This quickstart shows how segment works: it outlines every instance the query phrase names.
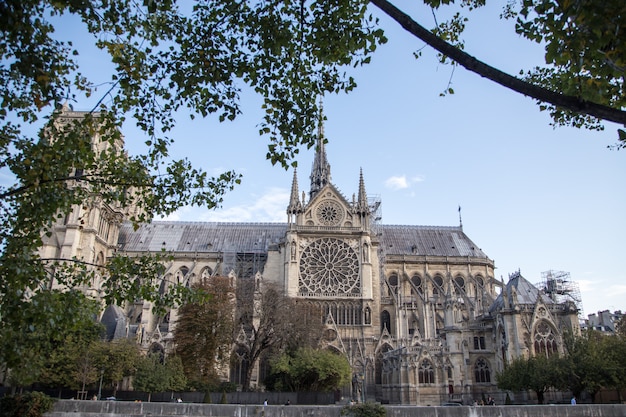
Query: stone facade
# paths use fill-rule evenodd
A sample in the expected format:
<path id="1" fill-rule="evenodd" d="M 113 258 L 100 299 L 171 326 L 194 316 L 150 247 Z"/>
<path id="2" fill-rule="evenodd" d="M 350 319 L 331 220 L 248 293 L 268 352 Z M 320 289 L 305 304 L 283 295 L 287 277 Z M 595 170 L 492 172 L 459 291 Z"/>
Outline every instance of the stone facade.
<path id="1" fill-rule="evenodd" d="M 546 354 L 562 351 L 562 334 L 565 329 L 579 330 L 575 304 L 554 302 L 517 273 L 512 274 L 507 284 L 495 278 L 494 263 L 464 232 L 462 226 L 439 226 L 385 225 L 380 222 L 380 202 L 367 197 L 363 172 L 359 175 L 356 193 L 349 200 L 331 182 L 330 169 L 321 134 L 310 178 L 310 192 L 300 194 L 297 174 L 294 170 L 290 201 L 286 209 L 287 223 L 235 223 L 153 222 L 134 230 L 130 224 L 123 222 L 124 212 L 96 199 L 76 208 L 67 219 L 61 220 L 42 249 L 46 257 L 76 257 L 96 263 L 104 262 L 115 251 L 133 255 L 165 250 L 172 255 L 163 278 L 162 292 L 172 283 L 189 284 L 200 278 L 220 274 L 239 280 L 251 279 L 279 284 L 287 296 L 320 305 L 326 328 L 321 345 L 345 354 L 354 370 L 353 387 L 346 387 L 345 394 L 355 396 L 357 401 L 372 400 L 394 404 L 436 405 L 448 401 L 470 402 L 496 390 L 495 374 L 510 360 L 521 355 Z M 134 337 L 144 349 L 170 350 L 176 310 L 161 317 L 154 316 L 148 303 L 139 301 L 122 308 L 108 307 L 110 337 Z M 243 369 L 236 367 L 225 371 L 233 382 L 238 382 Z M 255 369 L 252 384 L 262 385 L 261 370 Z M 99 282 L 87 289 L 94 297 L 99 295 Z M 239 346 L 245 346 L 247 335 L 242 334 Z"/>

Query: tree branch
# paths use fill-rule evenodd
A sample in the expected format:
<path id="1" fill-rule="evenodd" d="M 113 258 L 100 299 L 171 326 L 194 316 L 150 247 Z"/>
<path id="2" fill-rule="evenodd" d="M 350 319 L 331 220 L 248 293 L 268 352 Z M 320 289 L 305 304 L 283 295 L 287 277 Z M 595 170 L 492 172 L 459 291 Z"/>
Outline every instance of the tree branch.
<path id="1" fill-rule="evenodd" d="M 626 125 L 626 112 L 618 109 L 581 99 L 577 97 L 564 95 L 527 82 L 512 76 L 486 64 L 443 40 L 416 22 L 408 15 L 386 0 L 371 0 L 369 1 L 398 23 L 406 30 L 441 53 L 447 56 L 468 70 L 519 93 L 543 102 L 551 104 L 566 110 L 581 114 L 586 114 L 604 120 Z"/>

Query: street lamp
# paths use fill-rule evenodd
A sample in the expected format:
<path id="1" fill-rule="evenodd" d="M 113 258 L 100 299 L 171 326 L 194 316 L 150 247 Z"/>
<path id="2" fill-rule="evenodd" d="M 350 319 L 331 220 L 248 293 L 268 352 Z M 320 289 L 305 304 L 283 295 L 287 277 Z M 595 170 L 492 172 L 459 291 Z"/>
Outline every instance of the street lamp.
<path id="1" fill-rule="evenodd" d="M 103 379 L 104 371 L 104 367 L 101 371 L 100 379 L 99 383 L 98 396 L 97 395 L 98 400 L 101 400 L 101 395 Z"/>

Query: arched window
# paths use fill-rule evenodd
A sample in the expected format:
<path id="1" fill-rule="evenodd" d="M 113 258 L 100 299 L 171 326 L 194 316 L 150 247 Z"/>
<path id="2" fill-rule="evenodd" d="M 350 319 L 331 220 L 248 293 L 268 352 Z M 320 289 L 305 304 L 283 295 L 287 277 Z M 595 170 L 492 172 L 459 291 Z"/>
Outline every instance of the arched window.
<path id="1" fill-rule="evenodd" d="M 484 279 L 480 276 L 476 276 L 476 281 L 479 287 L 482 288 L 484 287 Z"/>
<path id="2" fill-rule="evenodd" d="M 392 347 L 385 343 L 381 348 L 376 355 L 375 364 L 375 384 L 381 384 L 382 382 L 383 359 L 383 355 L 387 352 L 392 350 Z"/>
<path id="3" fill-rule="evenodd" d="M 465 286 L 465 281 L 463 277 L 461 276 L 457 276 L 455 279 L 456 287 L 465 292 L 466 291 Z"/>
<path id="4" fill-rule="evenodd" d="M 475 379 L 475 383 L 491 383 L 490 371 L 489 366 L 487 362 L 484 358 L 479 358 L 476 362 L 474 367 Z"/>
<path id="5" fill-rule="evenodd" d="M 541 354 L 549 357 L 558 352 L 558 346 L 556 340 L 556 336 L 554 331 L 552 327 L 548 323 L 544 321 L 540 321 L 535 328 L 534 343 L 535 355 Z"/>
<path id="6" fill-rule="evenodd" d="M 386 328 L 390 333 L 391 331 L 391 319 L 390 314 L 388 311 L 384 310 L 381 313 L 381 332 Z"/>
<path id="7" fill-rule="evenodd" d="M 390 275 L 388 279 L 389 286 L 391 290 L 394 294 L 397 294 L 398 288 L 398 278 L 397 274 L 393 273 L 395 274 Z"/>
<path id="8" fill-rule="evenodd" d="M 439 293 L 440 290 L 441 292 L 443 285 L 443 279 L 441 276 L 437 275 L 438 276 L 435 276 L 433 280 L 435 284 L 433 288 L 433 295 L 438 295 Z"/>
<path id="9" fill-rule="evenodd" d="M 422 280 L 421 279 L 418 275 L 414 275 L 411 279 L 411 283 L 412 282 L 414 287 L 415 287 L 420 294 L 423 294 Z"/>
<path id="10" fill-rule="evenodd" d="M 234 353 L 230 372 L 230 376 L 231 382 L 238 384 L 243 384 L 248 371 L 249 363 L 248 356 L 249 358 L 249 353 L 244 347 L 239 347 Z"/>
<path id="11" fill-rule="evenodd" d="M 434 370 L 430 361 L 425 359 L 420 364 L 418 371 L 418 380 L 420 384 L 434 384 L 435 382 L 434 374 Z"/>

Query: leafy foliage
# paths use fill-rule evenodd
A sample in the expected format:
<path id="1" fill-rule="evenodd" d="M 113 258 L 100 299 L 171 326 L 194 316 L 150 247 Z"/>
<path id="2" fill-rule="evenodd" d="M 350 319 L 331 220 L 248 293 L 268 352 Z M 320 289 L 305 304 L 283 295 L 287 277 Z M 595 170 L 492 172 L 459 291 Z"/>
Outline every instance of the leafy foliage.
<path id="1" fill-rule="evenodd" d="M 623 108 L 626 104 L 626 94 L 623 76 L 626 65 L 626 27 L 626 3 L 619 1 L 610 1 L 600 4 L 591 0 L 583 1 L 560 1 L 544 0 L 538 1 L 524 0 L 516 16 L 516 31 L 531 40 L 545 44 L 545 61 L 550 67 L 536 69 L 528 74 L 528 79 L 535 83 L 548 87 L 552 90 L 616 108 Z M 600 126 L 597 120 L 551 107 L 551 114 L 556 124 L 570 123 L 577 126 L 584 126 L 598 129 Z"/>
<path id="2" fill-rule="evenodd" d="M 91 362 L 93 367 L 102 378 L 103 382 L 103 386 L 110 386 L 117 387 L 117 382 L 126 377 L 134 375 L 138 367 L 141 356 L 138 346 L 134 341 L 124 339 L 111 342 L 99 341 L 91 346 L 89 354 L 92 358 Z"/>
<path id="3" fill-rule="evenodd" d="M 206 294 L 206 301 L 190 303 L 181 306 L 178 311 L 178 317 L 174 334 L 174 342 L 176 346 L 176 353 L 183 361 L 185 375 L 194 388 L 206 390 L 208 386 L 219 380 L 217 367 L 221 364 L 228 363 L 233 342 L 234 328 L 235 291 L 229 277 L 211 277 L 203 282 L 195 284 L 195 289 Z"/>
<path id="4" fill-rule="evenodd" d="M 249 388 L 253 368 L 255 363 L 262 358 L 269 360 L 273 357 L 279 356 L 284 352 L 296 351 L 299 347 L 313 346 L 319 342 L 322 332 L 322 322 L 319 307 L 313 304 L 299 303 L 294 299 L 287 297 L 277 285 L 270 283 L 260 283 L 258 289 L 253 279 L 246 283 L 241 282 L 237 289 L 238 316 L 237 320 L 248 337 L 247 341 L 239 341 L 235 342 L 241 347 L 244 358 L 249 364 L 243 385 L 244 391 Z"/>
<path id="5" fill-rule="evenodd" d="M 515 391 L 533 390 L 537 395 L 539 404 L 543 404 L 544 393 L 551 388 L 560 388 L 563 384 L 563 377 L 561 373 L 563 363 L 562 359 L 557 356 L 553 356 L 547 357 L 543 355 L 528 358 L 520 357 L 515 359 L 496 375 L 497 384 L 500 389 Z"/>
<path id="6" fill-rule="evenodd" d="M 40 392 L 30 392 L 28 393 L 20 394 L 13 396 L 6 396 L 0 399 L 0 417 L 41 417 L 47 412 L 51 410 L 54 402 L 53 399 Z"/>
<path id="7" fill-rule="evenodd" d="M 317 350 L 307 347 L 303 347 L 290 354 L 285 353 L 271 363 L 271 377 L 274 381 L 272 389 L 279 391 L 329 391 L 341 388 L 350 381 L 351 367 L 345 356 L 326 350 Z"/>
<path id="8" fill-rule="evenodd" d="M 325 92 L 351 91 L 356 84 L 344 69 L 368 63 L 372 52 L 385 38 L 366 13 L 366 1 L 335 2 L 330 0 L 288 1 L 277 3 L 224 0 L 197 1 L 182 11 L 174 1 L 140 1 L 9 0 L 0 2 L 0 170 L 15 181 L 0 185 L 0 361 L 15 369 L 29 360 L 11 340 L 23 339 L 31 326 L 41 327 L 58 318 L 59 312 L 38 304 L 39 312 L 26 306 L 35 295 L 58 285 L 73 288 L 88 284 L 97 276 L 103 280 L 101 298 L 110 304 L 141 298 L 155 303 L 156 308 L 186 301 L 193 295 L 181 288 L 162 300 L 155 282 L 162 271 L 159 257 L 129 259 L 115 255 L 107 265 L 99 265 L 91 258 L 44 258 L 38 252 L 46 231 L 70 214 L 73 206 L 101 198 L 118 214 L 137 223 L 151 220 L 155 215 L 166 215 L 187 204 L 218 208 L 225 194 L 241 181 L 240 175 L 230 170 L 213 177 L 184 159 L 176 160 L 169 155 L 174 139 L 169 136 L 180 110 L 187 110 L 193 117 L 215 115 L 220 121 L 233 120 L 240 114 L 239 92 L 247 86 L 263 97 L 264 118 L 260 123 L 260 133 L 268 139 L 267 158 L 274 164 L 289 167 L 300 146 L 312 147 L 318 112 L 315 98 Z M 114 68 L 109 81 L 89 80 L 78 62 L 79 50 L 55 32 L 64 14 L 78 17 L 96 46 L 109 56 Z M 122 153 L 121 125 L 132 120 L 144 133 L 144 151 L 134 156 Z M 77 115 L 67 104 L 95 95 L 99 100 L 95 108 Z M 30 134 L 31 127 L 41 127 L 39 134 Z"/>
<path id="9" fill-rule="evenodd" d="M 148 401 L 150 401 L 151 394 L 154 392 L 175 391 L 184 390 L 186 386 L 186 380 L 180 358 L 176 356 L 170 357 L 163 363 L 160 354 L 151 354 L 142 358 L 139 362 L 133 383 L 135 389 L 149 393 Z"/>
<path id="10" fill-rule="evenodd" d="M 516 391 L 532 390 L 536 392 L 539 402 L 543 402 L 543 393 L 550 388 L 562 389 L 571 391 L 576 397 L 580 397 L 583 391 L 587 392 L 593 400 L 597 392 L 603 389 L 623 389 L 626 375 L 626 339 L 618 335 L 614 336 L 606 336 L 592 330 L 586 330 L 579 336 L 566 334 L 564 338 L 565 344 L 565 355 L 561 357 L 555 356 L 548 357 L 542 356 L 516 359 L 505 367 L 505 369 L 496 376 L 498 387 L 502 389 Z"/>
<path id="11" fill-rule="evenodd" d="M 79 291 L 46 291 L 37 293 L 27 302 L 19 303 L 20 311 L 11 311 L 8 319 L 18 321 L 31 321 L 31 325 L 23 329 L 15 329 L 8 326 L 1 327 L 3 340 L 0 345 L 2 356 L 15 362 L 20 361 L 22 366 L 11 369 L 10 376 L 12 383 L 18 386 L 27 386 L 39 380 L 52 383 L 57 378 L 69 383 L 72 378 L 69 374 L 74 362 L 83 350 L 94 340 L 100 336 L 101 329 L 94 320 L 98 307 L 95 302 L 89 300 Z M 38 326 L 34 324 L 45 319 L 45 326 Z M 41 352 L 49 352 L 49 355 L 42 355 Z"/>
<path id="12" fill-rule="evenodd" d="M 587 330 L 579 337 L 568 336 L 566 340 L 567 356 L 566 366 L 567 374 L 567 387 L 578 397 L 582 391 L 587 391 L 593 399 L 598 391 L 604 388 L 609 389 L 619 389 L 624 387 L 626 343 L 625 339 L 619 336 L 609 337 L 592 330 Z"/>
<path id="13" fill-rule="evenodd" d="M 365 403 L 360 403 L 351 405 L 347 405 L 343 407 L 340 414 L 347 417 L 386 417 L 386 411 L 385 407 L 380 404 L 376 403 L 367 402 Z"/>

